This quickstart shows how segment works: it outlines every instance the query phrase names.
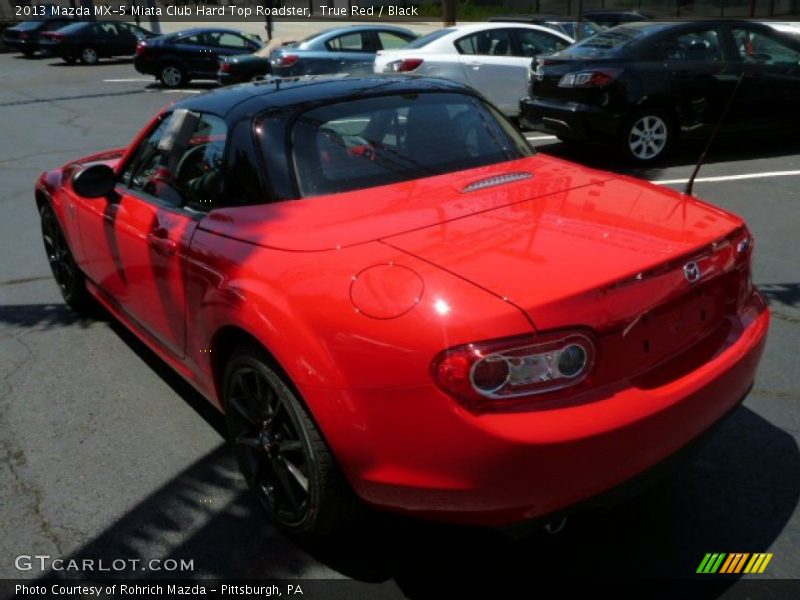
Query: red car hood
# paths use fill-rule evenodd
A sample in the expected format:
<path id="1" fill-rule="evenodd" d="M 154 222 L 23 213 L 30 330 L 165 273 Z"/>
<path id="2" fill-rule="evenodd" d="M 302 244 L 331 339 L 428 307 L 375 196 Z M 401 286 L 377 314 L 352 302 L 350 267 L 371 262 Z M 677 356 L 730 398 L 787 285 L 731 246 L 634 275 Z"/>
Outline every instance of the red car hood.
<path id="1" fill-rule="evenodd" d="M 620 177 L 588 185 L 564 190 L 454 220 L 385 238 L 384 242 L 440 266 L 521 307 L 540 330 L 581 324 L 599 330 L 623 326 L 650 309 L 686 292 L 692 285 L 684 274 L 684 266 L 693 259 L 700 264 L 703 280 L 733 267 L 733 254 L 730 248 L 711 250 L 713 243 L 722 240 L 743 224 L 740 218 L 681 194 L 630 178 Z"/>

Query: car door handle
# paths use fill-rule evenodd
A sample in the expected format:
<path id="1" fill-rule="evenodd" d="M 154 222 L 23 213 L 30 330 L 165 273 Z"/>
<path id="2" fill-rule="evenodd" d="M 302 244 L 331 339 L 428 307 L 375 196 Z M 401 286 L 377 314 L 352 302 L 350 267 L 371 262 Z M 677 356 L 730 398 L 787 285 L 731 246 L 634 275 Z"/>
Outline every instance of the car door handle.
<path id="1" fill-rule="evenodd" d="M 147 235 L 148 244 L 157 252 L 166 256 L 171 256 L 177 249 L 177 242 L 167 237 L 168 234 L 165 228 L 159 228 Z"/>

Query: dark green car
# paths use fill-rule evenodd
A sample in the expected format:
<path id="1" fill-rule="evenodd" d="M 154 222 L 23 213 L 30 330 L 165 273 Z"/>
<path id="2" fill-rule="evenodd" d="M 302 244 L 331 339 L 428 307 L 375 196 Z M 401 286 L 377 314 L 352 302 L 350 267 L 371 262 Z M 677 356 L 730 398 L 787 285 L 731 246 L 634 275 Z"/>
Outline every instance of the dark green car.
<path id="1" fill-rule="evenodd" d="M 252 54 L 230 56 L 221 58 L 219 63 L 218 80 L 223 85 L 249 81 L 269 74 L 282 77 L 287 76 L 344 73 L 371 73 L 375 55 L 378 50 L 399 48 L 418 37 L 407 29 L 390 25 L 357 25 L 359 26 L 339 27 L 319 32 L 299 42 L 291 42 L 262 49 Z"/>

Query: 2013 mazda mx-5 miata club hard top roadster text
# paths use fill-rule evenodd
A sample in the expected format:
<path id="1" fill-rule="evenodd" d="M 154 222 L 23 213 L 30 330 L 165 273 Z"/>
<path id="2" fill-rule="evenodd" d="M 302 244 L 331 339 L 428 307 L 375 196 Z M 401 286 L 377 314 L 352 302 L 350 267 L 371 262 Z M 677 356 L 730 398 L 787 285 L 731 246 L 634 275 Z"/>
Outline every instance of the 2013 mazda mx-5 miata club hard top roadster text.
<path id="1" fill-rule="evenodd" d="M 89 156 L 42 175 L 35 190 L 47 255 L 66 302 L 79 311 L 94 297 L 225 414 L 232 444 L 245 477 L 275 523 L 296 534 L 321 535 L 343 527 L 361 503 L 423 517 L 492 526 L 539 520 L 616 489 L 689 445 L 741 402 L 752 385 L 768 328 L 769 312 L 750 278 L 753 238 L 741 218 L 694 198 L 630 178 L 535 154 L 512 125 L 477 93 L 456 83 L 424 78 L 388 77 L 246 84 L 193 97 L 171 105 L 146 126 L 129 147 Z"/>

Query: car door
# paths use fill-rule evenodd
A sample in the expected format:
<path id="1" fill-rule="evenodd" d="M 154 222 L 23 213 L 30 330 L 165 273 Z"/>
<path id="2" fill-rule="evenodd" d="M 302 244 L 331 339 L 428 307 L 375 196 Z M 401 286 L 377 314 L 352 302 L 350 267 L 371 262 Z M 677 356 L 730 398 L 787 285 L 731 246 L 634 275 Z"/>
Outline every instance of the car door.
<path id="1" fill-rule="evenodd" d="M 473 33 L 456 40 L 455 45 L 459 53 L 459 59 L 468 84 L 486 96 L 506 114 L 516 114 L 519 110 L 519 99 L 525 95 L 527 79 L 527 71 L 531 61 L 515 55 L 512 28 L 495 28 Z"/>
<path id="2" fill-rule="evenodd" d="M 723 33 L 718 26 L 695 26 L 674 32 L 660 39 L 656 45 L 656 56 L 661 60 L 665 70 L 663 83 L 665 91 L 676 105 L 684 130 L 688 134 L 704 134 L 715 126 L 735 88 L 740 69 L 736 63 L 732 62 L 725 49 Z M 729 128 L 734 125 L 734 112 L 730 112 L 723 126 Z"/>
<path id="3" fill-rule="evenodd" d="M 735 52 L 741 64 L 744 75 L 739 93 L 738 112 L 742 119 L 746 114 L 755 129 L 796 126 L 800 123 L 798 117 L 798 107 L 800 107 L 800 42 L 773 31 L 744 24 L 730 26 Z"/>
<path id="4" fill-rule="evenodd" d="M 186 308 L 186 261 L 191 240 L 200 218 L 213 207 L 220 194 L 221 168 L 226 132 L 224 121 L 216 116 L 191 112 L 181 109 L 167 115 L 156 125 L 119 169 L 119 181 L 114 198 L 87 200 L 80 203 L 79 223 L 84 252 L 86 273 L 118 307 L 177 358 L 185 355 Z"/>
<path id="5" fill-rule="evenodd" d="M 174 53 L 180 58 L 189 74 L 207 73 L 211 70 L 216 71 L 217 66 L 216 53 L 207 38 L 207 33 L 196 33 L 189 35 L 184 35 L 179 37 L 171 44 L 170 53 Z"/>
<path id="6" fill-rule="evenodd" d="M 121 35 L 116 23 L 106 22 L 97 23 L 99 27 L 99 34 L 97 42 L 98 49 L 101 55 L 108 56 L 117 56 L 126 54 L 125 49 L 125 41 Z M 127 53 L 132 55 L 132 51 Z"/>
<path id="7" fill-rule="evenodd" d="M 119 32 L 118 51 L 120 55 L 133 55 L 135 52 L 136 46 L 140 38 L 140 35 L 135 28 L 128 24 L 120 22 L 116 24 L 116 26 Z"/>
<path id="8" fill-rule="evenodd" d="M 371 73 L 377 47 L 377 39 L 372 31 L 356 31 L 339 35 L 329 39 L 325 43 L 326 52 L 315 53 L 314 66 L 310 73 Z"/>

